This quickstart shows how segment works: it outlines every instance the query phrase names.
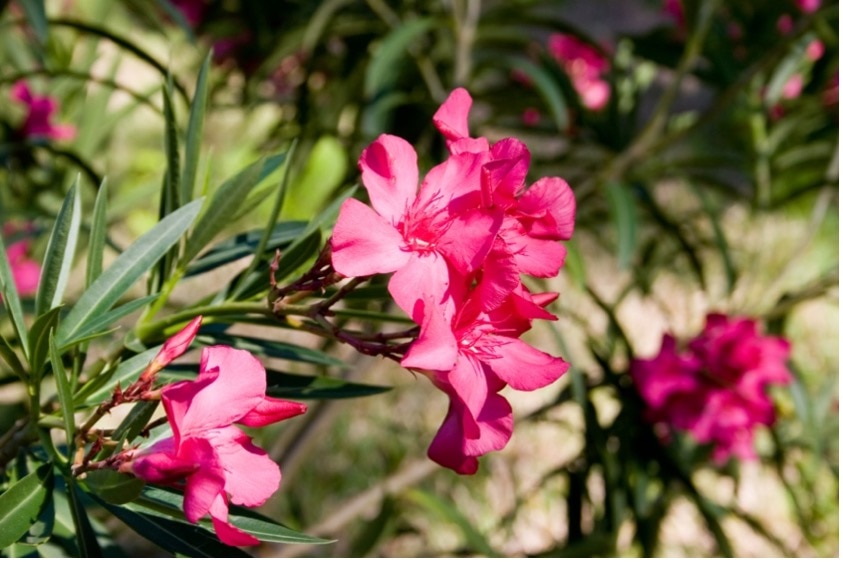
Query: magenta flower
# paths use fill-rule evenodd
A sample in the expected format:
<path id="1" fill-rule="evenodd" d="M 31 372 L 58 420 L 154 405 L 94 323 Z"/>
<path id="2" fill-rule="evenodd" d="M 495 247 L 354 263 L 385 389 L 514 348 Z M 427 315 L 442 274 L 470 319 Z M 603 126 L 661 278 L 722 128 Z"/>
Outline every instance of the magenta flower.
<path id="1" fill-rule="evenodd" d="M 8 244 L 6 251 L 15 285 L 19 296 L 30 296 L 36 293 L 40 279 L 41 271 L 41 264 L 30 257 L 31 239 L 24 238 Z M 22 229 L 8 222 L 3 228 L 3 234 L 9 236 Z"/>
<path id="2" fill-rule="evenodd" d="M 548 43 L 548 50 L 570 77 L 574 87 L 581 99 L 583 106 L 592 111 L 598 111 L 606 106 L 611 94 L 611 89 L 607 81 L 601 77 L 609 70 L 609 62 L 599 50 L 571 35 L 555 33 L 550 36 Z"/>
<path id="3" fill-rule="evenodd" d="M 228 502 L 251 507 L 263 504 L 279 487 L 281 476 L 279 468 L 262 449 L 252 444 L 250 437 L 232 424 L 260 427 L 304 413 L 307 406 L 298 403 L 266 397 L 265 370 L 258 360 L 248 352 L 224 346 L 215 346 L 203 349 L 198 378 L 194 380 L 172 383 L 163 388 L 161 395 L 173 436 L 163 439 L 133 455 L 120 469 L 148 482 L 164 484 L 184 484 L 184 506 L 186 519 L 194 523 L 209 513 L 216 534 L 223 543 L 234 546 L 258 545 L 258 539 L 228 523 Z"/>
<path id="4" fill-rule="evenodd" d="M 821 4 L 821 0 L 796 0 L 795 2 L 798 9 L 805 13 L 812 13 L 816 11 L 820 8 Z"/>
<path id="5" fill-rule="evenodd" d="M 196 28 L 204 21 L 209 5 L 205 0 L 170 0 L 170 2 L 177 10 L 181 12 L 191 27 Z"/>
<path id="6" fill-rule="evenodd" d="M 427 452 L 432 460 L 461 474 L 474 474 L 478 467 L 477 457 L 505 446 L 512 434 L 512 410 L 507 400 L 498 394 L 507 384 L 516 390 L 531 391 L 551 384 L 567 371 L 567 362 L 534 348 L 517 338 L 530 327 L 533 318 L 555 319 L 542 308 L 555 298 L 555 294 L 532 295 L 522 286 L 498 308 L 489 313 L 483 312 L 478 300 L 469 294 L 455 316 L 440 316 L 442 310 L 430 305 L 420 336 L 407 353 L 401 363 L 404 367 L 423 370 L 437 387 L 450 396 L 449 412 Z M 435 366 L 452 364 L 444 370 Z"/>
<path id="7" fill-rule="evenodd" d="M 479 194 L 481 155 L 469 153 L 454 155 L 429 171 L 419 189 L 416 153 L 409 143 L 395 136 L 382 135 L 364 150 L 359 162 L 363 183 L 369 194 L 373 209 L 354 199 L 346 200 L 342 205 L 332 237 L 332 261 L 337 273 L 350 277 L 396 272 L 389 284 L 389 290 L 399 307 L 412 316 L 416 302 L 421 296 L 420 287 L 441 303 L 448 299 L 451 269 L 465 276 L 480 266 L 499 226 L 502 218 L 479 207 Z"/>
<path id="8" fill-rule="evenodd" d="M 202 322 L 202 316 L 200 315 L 191 320 L 183 329 L 166 341 L 159 352 L 141 376 L 143 378 L 151 376 L 165 367 L 174 360 L 186 352 L 197 334 Z"/>
<path id="9" fill-rule="evenodd" d="M 663 0 L 662 11 L 673 19 L 677 27 L 683 30 L 686 29 L 686 22 L 684 10 L 684 7 L 681 0 Z"/>
<path id="10" fill-rule="evenodd" d="M 11 94 L 12 99 L 28 106 L 28 112 L 23 124 L 19 129 L 25 138 L 45 138 L 55 140 L 65 140 L 72 139 L 76 133 L 75 127 L 68 125 L 56 125 L 51 123 L 53 115 L 58 107 L 58 103 L 54 98 L 47 96 L 42 97 L 33 95 L 25 81 L 19 81 L 12 87 Z"/>
<path id="11" fill-rule="evenodd" d="M 671 336 L 665 335 L 659 354 L 651 360 L 635 359 L 631 366 L 631 375 L 648 409 L 647 416 L 650 421 L 688 432 L 699 442 L 714 444 L 713 459 L 721 464 L 731 456 L 748 460 L 756 457 L 752 441 L 756 426 L 771 426 L 775 420 L 774 405 L 766 393 L 768 385 L 787 385 L 792 377 L 786 365 L 790 345 L 785 339 L 760 335 L 754 320 L 741 317 L 731 319 L 721 314 L 709 314 L 703 333 L 690 341 L 685 349 L 680 350 Z"/>

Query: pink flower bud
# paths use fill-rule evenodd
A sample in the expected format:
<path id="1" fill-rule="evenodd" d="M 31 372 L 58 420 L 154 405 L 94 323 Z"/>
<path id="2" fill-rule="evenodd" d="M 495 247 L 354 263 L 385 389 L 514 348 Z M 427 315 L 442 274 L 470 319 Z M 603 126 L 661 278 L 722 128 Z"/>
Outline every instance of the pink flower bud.
<path id="1" fill-rule="evenodd" d="M 173 336 L 168 339 L 142 376 L 142 378 L 146 378 L 161 370 L 175 359 L 186 352 L 196 335 L 202 322 L 202 316 L 200 315 L 191 320 L 183 329 Z"/>

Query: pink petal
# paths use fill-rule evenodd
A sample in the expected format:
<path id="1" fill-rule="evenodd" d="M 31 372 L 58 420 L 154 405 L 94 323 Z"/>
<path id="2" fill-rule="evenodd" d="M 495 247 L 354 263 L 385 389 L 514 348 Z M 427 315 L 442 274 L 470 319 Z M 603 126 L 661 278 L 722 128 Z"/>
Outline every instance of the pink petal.
<path id="1" fill-rule="evenodd" d="M 307 411 L 307 405 L 296 402 L 268 397 L 265 397 L 258 405 L 242 417 L 237 423 L 252 427 L 262 427 L 276 422 L 303 414 Z"/>
<path id="2" fill-rule="evenodd" d="M 534 183 L 518 200 L 518 212 L 526 218 L 520 220 L 525 226 L 529 234 L 534 237 L 555 240 L 566 240 L 571 238 L 574 228 L 576 208 L 576 201 L 573 192 L 568 184 L 563 179 L 556 177 L 545 177 Z"/>
<path id="3" fill-rule="evenodd" d="M 483 310 L 488 311 L 496 308 L 501 305 L 504 301 L 520 284 L 519 269 L 514 256 L 510 252 L 502 239 L 498 238 L 495 242 L 487 256 L 471 298 L 476 301 Z"/>
<path id="4" fill-rule="evenodd" d="M 551 278 L 557 276 L 564 263 L 567 252 L 566 248 L 558 242 L 550 240 L 542 240 L 525 236 L 518 241 L 522 244 L 518 250 L 512 253 L 519 272 L 542 278 Z M 507 242 L 512 241 L 508 238 Z"/>
<path id="5" fill-rule="evenodd" d="M 157 365 L 159 370 L 186 352 L 199 330 L 202 320 L 202 316 L 197 316 L 192 320 L 181 330 L 166 341 L 152 362 Z"/>
<path id="6" fill-rule="evenodd" d="M 381 135 L 362 152 L 359 162 L 363 183 L 369 194 L 373 208 L 393 225 L 397 225 L 415 198 L 418 187 L 418 169 L 416 152 L 406 140 L 392 135 Z"/>
<path id="7" fill-rule="evenodd" d="M 413 311 L 412 317 L 421 327 L 419 336 L 406 353 L 401 361 L 401 365 L 406 368 L 426 369 L 447 371 L 455 366 L 458 354 L 457 343 L 444 309 L 433 304 L 433 299 L 429 298 L 416 300 L 416 307 Z"/>
<path id="8" fill-rule="evenodd" d="M 448 212 L 453 216 L 481 206 L 481 174 L 482 166 L 489 157 L 486 153 L 466 153 L 452 154 L 448 159 L 432 168 L 425 177 L 414 205 L 415 209 L 435 207 L 439 209 L 447 208 Z"/>
<path id="9" fill-rule="evenodd" d="M 450 397 L 449 410 L 443 423 L 433 440 L 428 450 L 428 455 L 432 460 L 461 474 L 472 474 L 476 472 L 478 465 L 476 457 L 491 451 L 502 449 L 511 437 L 513 423 L 511 407 L 507 401 L 496 393 L 497 383 L 492 382 L 478 370 L 478 366 L 471 366 L 469 360 L 464 360 L 454 371 L 446 374 L 448 380 L 440 379 L 436 382 Z M 455 387 L 449 386 L 452 381 L 457 383 L 464 391 L 469 390 L 469 399 L 472 404 L 464 402 L 465 392 L 460 396 Z M 470 380 L 470 388 L 465 388 Z"/>
<path id="10" fill-rule="evenodd" d="M 499 141 L 492 146 L 490 156 L 492 160 L 483 166 L 482 186 L 485 205 L 496 204 L 506 208 L 514 204 L 516 194 L 523 188 L 530 162 L 530 153 L 526 146 L 519 140 L 512 138 L 507 138 Z"/>
<path id="11" fill-rule="evenodd" d="M 236 547 L 245 546 L 256 546 L 261 542 L 252 535 L 245 532 L 228 522 L 229 511 L 227 503 L 224 496 L 219 496 L 215 500 L 210 509 L 211 518 L 214 530 L 221 542 L 227 545 Z"/>
<path id="12" fill-rule="evenodd" d="M 463 88 L 457 88 L 451 92 L 447 98 L 433 116 L 433 122 L 436 127 L 448 141 L 455 141 L 469 136 L 468 117 L 472 103 L 472 99 L 468 91 Z"/>
<path id="13" fill-rule="evenodd" d="M 402 249 L 406 245 L 401 233 L 366 205 L 354 199 L 348 199 L 342 204 L 337 222 L 334 229 L 331 241 L 332 253 L 332 262 L 336 271 L 347 277 L 365 276 L 377 273 L 390 273 L 407 264 L 410 254 Z"/>
<path id="14" fill-rule="evenodd" d="M 266 452 L 252 443 L 250 437 L 237 427 L 229 426 L 208 434 L 208 441 L 212 446 L 220 464 L 225 471 L 225 491 L 229 494 L 232 503 L 251 507 L 261 505 L 278 489 L 281 479 L 281 473 L 278 465 L 269 458 Z"/>
<path id="15" fill-rule="evenodd" d="M 394 274 L 388 284 L 388 289 L 397 305 L 408 315 L 418 312 L 416 308 L 417 301 L 429 297 L 436 306 L 444 305 L 450 294 L 450 279 L 448 266 L 444 259 L 436 251 L 423 254 L 413 253 L 407 263 Z M 414 319 L 417 323 L 421 323 L 421 317 Z"/>
<path id="16" fill-rule="evenodd" d="M 33 100 L 33 96 L 26 82 L 24 81 L 17 81 L 12 87 L 10 92 L 12 99 L 28 104 L 31 104 Z"/>
<path id="17" fill-rule="evenodd" d="M 169 415 L 171 411 L 182 436 L 199 435 L 210 430 L 231 425 L 255 408 L 264 399 L 266 387 L 266 375 L 263 366 L 251 353 L 226 346 L 211 346 L 203 349 L 199 375 L 196 380 L 175 390 L 165 389 L 162 396 Z"/>
<path id="18" fill-rule="evenodd" d="M 123 467 L 119 468 L 121 472 L 130 472 L 139 478 L 147 482 L 164 484 L 177 482 L 197 470 L 200 466 L 191 459 L 183 459 L 176 456 L 174 438 L 168 438 L 158 442 L 148 449 L 140 453 Z"/>
<path id="19" fill-rule="evenodd" d="M 566 372 L 569 366 L 565 361 L 534 348 L 521 340 L 489 334 L 483 341 L 483 345 L 494 346 L 498 357 L 482 359 L 496 376 L 516 390 L 531 391 L 548 385 L 554 382 Z"/>
<path id="20" fill-rule="evenodd" d="M 11 264 L 13 277 L 16 288 L 20 296 L 27 296 L 35 294 L 39 284 L 41 273 L 41 266 L 37 262 L 27 259 Z"/>
<path id="21" fill-rule="evenodd" d="M 491 248 L 501 224 L 503 218 L 501 214 L 483 210 L 477 209 L 461 214 L 454 218 L 447 230 L 442 234 L 436 247 L 438 251 L 442 253 L 455 268 L 458 273 L 465 275 L 479 268 Z"/>
<path id="22" fill-rule="evenodd" d="M 211 505 L 220 495 L 224 494 L 225 478 L 225 470 L 220 464 L 214 449 L 210 443 L 203 439 L 191 438 L 186 440 L 181 444 L 179 452 L 182 457 L 189 459 L 201 467 L 187 477 L 183 506 L 188 521 L 195 523 L 210 511 Z"/>

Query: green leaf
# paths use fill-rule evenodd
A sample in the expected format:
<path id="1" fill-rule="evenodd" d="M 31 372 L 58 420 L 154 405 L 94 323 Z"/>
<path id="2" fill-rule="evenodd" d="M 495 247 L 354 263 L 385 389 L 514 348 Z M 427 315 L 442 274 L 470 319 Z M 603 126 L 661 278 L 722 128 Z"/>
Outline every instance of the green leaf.
<path id="1" fill-rule="evenodd" d="M 637 244 L 637 230 L 638 220 L 636 212 L 635 200 L 632 196 L 630 185 L 613 182 L 605 183 L 605 189 L 610 205 L 610 215 L 615 226 L 618 238 L 617 244 L 618 262 L 620 269 L 626 269 L 630 267 Z"/>
<path id="2" fill-rule="evenodd" d="M 142 430 L 149 422 L 160 403 L 153 401 L 141 401 L 136 404 L 115 430 L 113 437 L 114 440 L 119 442 L 123 441 L 130 442 L 139 435 Z"/>
<path id="3" fill-rule="evenodd" d="M 5 548 L 12 544 L 24 535 L 35 522 L 52 493 L 53 479 L 52 464 L 48 463 L 42 465 L 34 472 L 27 475 L 8 488 L 0 497 L 0 548 Z"/>
<path id="4" fill-rule="evenodd" d="M 0 334 L 0 355 L 13 372 L 25 383 L 29 383 L 29 375 L 18 357 L 14 349 L 2 334 Z"/>
<path id="5" fill-rule="evenodd" d="M 232 524 L 264 541 L 292 544 L 327 544 L 334 541 L 309 536 L 281 525 L 261 515 L 240 507 L 231 505 L 229 519 Z M 126 506 L 131 509 L 152 515 L 158 515 L 172 521 L 180 522 L 185 520 L 182 511 L 182 507 L 184 499 L 182 495 L 173 491 L 157 487 L 147 486 L 143 491 L 139 499 Z M 212 529 L 211 521 L 204 519 L 197 524 L 207 529 Z"/>
<path id="6" fill-rule="evenodd" d="M 88 473 L 84 481 L 85 486 L 95 495 L 112 504 L 120 505 L 134 500 L 140 495 L 141 491 L 145 485 L 144 481 L 129 475 L 112 470 L 96 470 Z"/>
<path id="7" fill-rule="evenodd" d="M 30 545 L 38 545 L 46 543 L 52 537 L 55 523 L 55 508 L 54 495 L 50 493 L 36 520 L 20 542 Z"/>
<path id="8" fill-rule="evenodd" d="M 43 314 L 36 319 L 29 334 L 29 340 L 30 355 L 29 359 L 30 371 L 34 378 L 33 385 L 39 384 L 41 375 L 44 371 L 50 352 L 50 334 L 54 332 L 59 321 L 59 317 L 62 307 L 58 306 Z"/>
<path id="9" fill-rule="evenodd" d="M 88 338 L 94 334 L 101 333 L 106 330 L 115 322 L 148 304 L 158 298 L 159 294 L 154 294 L 135 299 L 124 304 L 109 311 L 90 322 L 69 341 L 62 343 L 62 349 L 68 348 Z"/>
<path id="10" fill-rule="evenodd" d="M 75 432 L 74 406 L 73 393 L 70 380 L 66 372 L 61 358 L 58 351 L 52 330 L 49 335 L 50 357 L 57 388 L 60 407 L 65 426 L 67 443 L 73 443 Z"/>
<path id="11" fill-rule="evenodd" d="M 222 544 L 211 533 L 193 525 L 176 521 L 170 518 L 165 518 L 111 504 L 94 496 L 95 500 L 116 517 L 125 523 L 134 531 L 154 544 L 174 554 L 192 557 L 213 557 L 217 558 L 234 557 L 249 557 L 247 553 L 239 549 Z"/>
<path id="12" fill-rule="evenodd" d="M 400 74 L 407 66 L 405 60 L 408 50 L 413 42 L 433 28 L 435 21 L 431 18 L 421 18 L 402 23 L 387 34 L 372 56 L 366 71 L 364 93 L 367 98 L 372 98 L 389 89 L 397 80 Z"/>
<path id="13" fill-rule="evenodd" d="M 504 59 L 504 64 L 510 69 L 522 72 L 529 78 L 544 101 L 558 130 L 563 131 L 569 127 L 568 117 L 568 110 L 563 91 L 547 70 L 526 58 L 520 57 L 508 57 Z"/>
<path id="14" fill-rule="evenodd" d="M 23 349 L 25 358 L 29 356 L 28 339 L 28 332 L 19 295 L 15 283 L 8 258 L 5 245 L 0 234 L 0 293 L 2 293 L 2 303 L 11 316 L 13 326 Z"/>
<path id="15" fill-rule="evenodd" d="M 434 494 L 418 489 L 411 489 L 404 494 L 407 498 L 429 511 L 440 520 L 448 521 L 458 526 L 462 533 L 467 545 L 471 551 L 490 557 L 497 557 L 501 556 L 491 546 L 482 534 L 471 523 L 452 503 L 446 502 Z"/>
<path id="16" fill-rule="evenodd" d="M 297 399 L 335 399 L 363 397 L 378 394 L 392 390 L 390 387 L 386 387 L 346 381 L 341 379 L 329 377 L 297 375 L 267 369 L 267 395 L 278 398 Z"/>
<path id="17" fill-rule="evenodd" d="M 285 342 L 265 340 L 251 337 L 220 333 L 216 334 L 203 334 L 196 337 L 197 342 L 207 345 L 227 345 L 231 347 L 269 356 L 299 362 L 330 366 L 344 366 L 343 362 L 317 350 Z M 197 368 L 194 372 L 199 372 Z"/>
<path id="18" fill-rule="evenodd" d="M 110 309 L 125 292 L 176 243 L 195 218 L 202 204 L 200 199 L 184 206 L 170 214 L 123 252 L 112 264 L 83 294 L 60 325 L 57 336 L 60 346 L 86 328 L 87 324 Z"/>
<path id="19" fill-rule="evenodd" d="M 208 205 L 188 238 L 182 260 L 182 264 L 186 265 L 225 227 L 229 225 L 232 217 L 246 198 L 249 192 L 253 189 L 270 174 L 279 168 L 285 160 L 285 154 L 278 154 L 267 158 L 264 158 L 250 165 L 233 177 L 224 182 L 213 194 Z"/>
<path id="20" fill-rule="evenodd" d="M 79 180 L 78 175 L 66 196 L 58 214 L 48 242 L 43 262 L 36 299 L 36 314 L 41 315 L 60 304 L 67 284 L 75 253 L 81 221 L 81 200 L 78 189 Z"/>
<path id="21" fill-rule="evenodd" d="M 178 136 L 178 129 L 172 101 L 172 76 L 168 74 L 168 78 L 162 92 L 165 121 L 165 151 L 167 158 L 167 166 L 165 175 L 162 211 L 162 218 L 185 203 L 180 197 L 181 192 L 179 187 L 180 175 L 180 160 Z"/>
<path id="22" fill-rule="evenodd" d="M 118 365 L 110 374 L 106 373 L 92 380 L 81 389 L 75 397 L 78 402 L 84 400 L 84 406 L 93 406 L 102 402 L 110 397 L 115 386 L 119 384 L 121 388 L 125 388 L 137 379 L 141 373 L 160 350 L 162 346 L 156 346 L 130 358 Z"/>
<path id="23" fill-rule="evenodd" d="M 18 0 L 18 3 L 23 10 L 26 18 L 35 33 L 38 40 L 42 45 L 46 44 L 48 37 L 48 25 L 45 7 L 44 0 Z"/>
<path id="24" fill-rule="evenodd" d="M 102 552 L 100 547 L 83 502 L 86 497 L 83 491 L 79 489 L 74 481 L 67 479 L 68 496 L 75 529 L 75 537 L 80 557 L 89 558 L 102 558 Z"/>
<path id="25" fill-rule="evenodd" d="M 183 204 L 192 199 L 195 191 L 196 176 L 199 162 L 201 142 L 208 97 L 208 75 L 213 54 L 209 52 L 205 58 L 199 73 L 196 84 L 193 101 L 191 105 L 186 136 L 184 165 L 180 183 L 180 200 Z"/>
<path id="26" fill-rule="evenodd" d="M 188 267 L 186 276 L 194 275 L 208 271 L 244 257 L 254 254 L 263 233 L 263 229 L 256 229 L 248 232 L 239 234 L 216 245 L 191 263 Z M 265 250 L 271 251 L 285 246 L 297 239 L 306 228 L 307 223 L 300 221 L 291 221 L 289 222 L 282 222 L 275 225 L 267 242 Z"/>
<path id="27" fill-rule="evenodd" d="M 103 256 L 107 231 L 107 218 L 106 213 L 107 209 L 108 197 L 107 183 L 104 179 L 98 190 L 92 215 L 92 220 L 90 234 L 88 240 L 88 250 L 86 268 L 86 287 L 88 287 L 98 278 L 102 271 Z"/>

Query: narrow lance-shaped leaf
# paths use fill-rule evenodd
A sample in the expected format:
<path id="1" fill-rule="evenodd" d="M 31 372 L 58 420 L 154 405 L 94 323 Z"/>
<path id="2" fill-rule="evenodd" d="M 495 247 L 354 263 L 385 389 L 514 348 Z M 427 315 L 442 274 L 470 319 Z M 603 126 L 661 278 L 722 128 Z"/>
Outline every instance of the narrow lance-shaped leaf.
<path id="1" fill-rule="evenodd" d="M 55 307 L 46 313 L 38 317 L 34 323 L 29 334 L 30 358 L 29 356 L 30 371 L 33 376 L 33 386 L 37 387 L 40 382 L 40 377 L 43 372 L 49 357 L 50 351 L 49 343 L 50 339 L 50 334 L 54 332 L 58 323 L 60 314 L 62 307 Z"/>
<path id="2" fill-rule="evenodd" d="M 42 45 L 46 44 L 48 37 L 48 25 L 44 0 L 18 0 L 18 4 L 22 8 L 27 19 L 38 40 Z"/>
<path id="3" fill-rule="evenodd" d="M 388 89 L 398 78 L 402 70 L 406 68 L 405 59 L 408 55 L 407 51 L 414 41 L 434 27 L 435 21 L 429 17 L 406 22 L 397 27 L 386 36 L 373 55 L 366 71 L 364 91 L 367 97 L 371 98 Z"/>
<path id="4" fill-rule="evenodd" d="M 609 182 L 605 186 L 610 205 L 610 214 L 615 225 L 618 238 L 617 247 L 619 265 L 623 270 L 630 266 L 636 248 L 637 224 L 637 216 L 635 210 L 635 203 L 630 191 L 630 186 L 614 182 Z"/>
<path id="5" fill-rule="evenodd" d="M 25 383 L 29 383 L 29 377 L 27 372 L 17 355 L 15 350 L 2 334 L 0 334 L 0 356 L 6 363 L 11 370 Z"/>
<path id="6" fill-rule="evenodd" d="M 158 293 L 132 300 L 125 304 L 115 308 L 100 316 L 88 323 L 84 329 L 78 332 L 74 338 L 69 341 L 63 342 L 62 349 L 67 348 L 89 338 L 90 335 L 108 330 L 113 323 L 152 302 L 159 297 Z"/>
<path id="7" fill-rule="evenodd" d="M 24 477 L 7 489 L 0 497 L 0 548 L 6 548 L 24 535 L 37 518 L 51 493 L 53 480 L 52 465 L 48 463 L 40 466 L 33 472 Z"/>
<path id="8" fill-rule="evenodd" d="M 161 200 L 165 202 L 162 206 L 162 218 L 182 205 L 179 186 L 180 176 L 180 156 L 178 148 L 178 131 L 172 98 L 172 76 L 168 76 L 167 82 L 162 91 L 165 121 L 165 151 L 167 159 L 167 168 L 165 173 L 164 192 Z"/>
<path id="9" fill-rule="evenodd" d="M 102 558 L 102 552 L 87 513 L 83 500 L 85 496 L 72 479 L 66 477 L 66 483 L 68 490 L 68 497 L 76 533 L 75 534 L 76 541 L 80 556 L 86 558 Z"/>
<path id="10" fill-rule="evenodd" d="M 193 101 L 191 105 L 185 144 L 185 150 L 184 165 L 180 182 L 180 200 L 182 204 L 192 200 L 195 186 L 205 116 L 208 98 L 208 75 L 213 54 L 209 52 L 204 61 L 198 76 Z"/>
<path id="11" fill-rule="evenodd" d="M 60 347 L 85 328 L 91 322 L 111 308 L 127 290 L 175 244 L 193 221 L 198 213 L 202 203 L 201 199 L 190 203 L 170 214 L 123 252 L 112 264 L 83 294 L 60 325 L 56 336 Z"/>
<path id="12" fill-rule="evenodd" d="M 53 333 L 50 332 L 49 342 L 50 348 L 50 356 L 60 404 L 61 411 L 65 427 L 68 444 L 72 444 L 75 436 L 74 403 L 73 394 L 69 378 L 58 351 Z"/>
<path id="13" fill-rule="evenodd" d="M 98 278 L 102 271 L 103 257 L 105 245 L 107 229 L 107 211 L 108 195 L 107 182 L 104 178 L 97 193 L 93 210 L 91 227 L 88 242 L 88 252 L 86 266 L 86 287 L 88 287 Z"/>
<path id="14" fill-rule="evenodd" d="M 66 196 L 57 217 L 48 242 L 42 266 L 42 270 L 36 298 L 36 314 L 41 315 L 60 304 L 68 281 L 73 261 L 81 223 L 81 200 L 78 189 L 79 177 L 77 177 Z"/>
<path id="15" fill-rule="evenodd" d="M 224 182 L 213 194 L 208 205 L 188 238 L 182 260 L 182 265 L 186 266 L 229 222 L 250 191 L 284 162 L 285 156 L 282 154 L 262 159 L 252 164 L 233 177 Z"/>

